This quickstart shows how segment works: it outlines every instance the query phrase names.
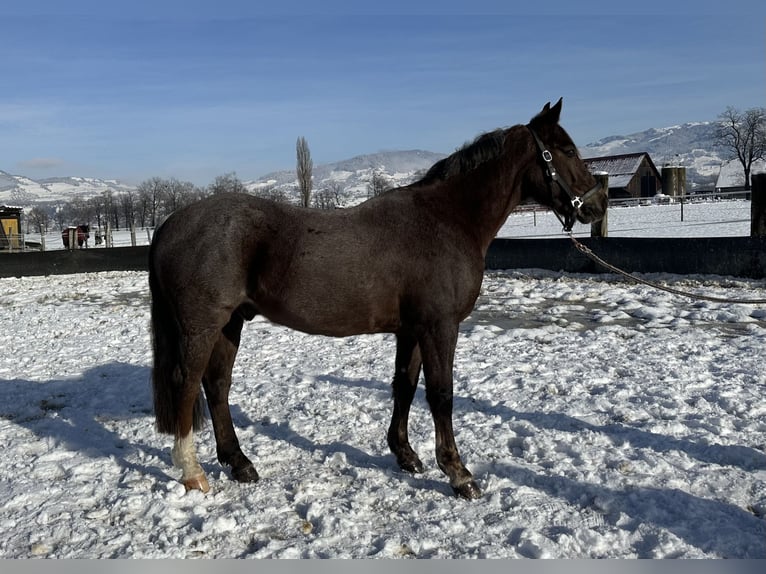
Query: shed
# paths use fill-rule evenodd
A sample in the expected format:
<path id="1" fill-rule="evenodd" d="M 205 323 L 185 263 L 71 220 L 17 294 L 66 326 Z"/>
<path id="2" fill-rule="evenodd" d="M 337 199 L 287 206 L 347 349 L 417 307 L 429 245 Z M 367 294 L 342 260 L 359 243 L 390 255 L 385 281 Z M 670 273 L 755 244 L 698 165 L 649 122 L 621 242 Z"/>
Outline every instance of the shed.
<path id="1" fill-rule="evenodd" d="M 661 191 L 662 179 L 660 174 L 647 152 L 641 152 L 584 159 L 585 164 L 592 173 L 602 172 L 609 174 L 609 199 L 652 197 Z"/>
<path id="2" fill-rule="evenodd" d="M 18 207 L 3 206 L 0 206 L 0 250 L 21 249 L 21 218 L 22 208 Z"/>
<path id="3" fill-rule="evenodd" d="M 733 159 L 722 164 L 719 173 L 715 186 L 715 191 L 721 193 L 743 191 L 747 189 L 745 182 L 744 171 L 741 163 L 738 159 Z M 766 160 L 760 159 L 754 161 L 751 166 L 751 179 L 754 174 L 762 173 L 766 173 Z"/>

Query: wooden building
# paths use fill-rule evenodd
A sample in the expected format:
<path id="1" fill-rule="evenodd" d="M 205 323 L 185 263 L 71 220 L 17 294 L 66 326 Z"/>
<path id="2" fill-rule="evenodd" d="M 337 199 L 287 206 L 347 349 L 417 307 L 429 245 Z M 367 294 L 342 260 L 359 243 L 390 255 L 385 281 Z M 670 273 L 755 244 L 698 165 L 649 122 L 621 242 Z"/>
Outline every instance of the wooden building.
<path id="1" fill-rule="evenodd" d="M 615 155 L 584 159 L 585 164 L 592 173 L 607 173 L 609 177 L 609 199 L 653 197 L 662 190 L 662 177 L 647 152 L 636 153 Z"/>
<path id="2" fill-rule="evenodd" d="M 22 208 L 16 207 L 0 206 L 0 250 L 17 250 L 21 248 L 21 218 Z"/>

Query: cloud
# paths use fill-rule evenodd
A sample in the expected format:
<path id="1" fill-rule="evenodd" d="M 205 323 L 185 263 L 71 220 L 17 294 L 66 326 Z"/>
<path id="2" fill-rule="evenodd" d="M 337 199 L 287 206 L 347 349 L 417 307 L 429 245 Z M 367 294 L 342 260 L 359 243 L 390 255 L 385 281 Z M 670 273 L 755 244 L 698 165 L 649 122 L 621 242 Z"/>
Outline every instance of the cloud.
<path id="1" fill-rule="evenodd" d="M 32 158 L 30 159 L 21 161 L 17 163 L 19 168 L 24 169 L 44 170 L 55 169 L 62 167 L 67 163 L 63 160 L 58 158 Z"/>

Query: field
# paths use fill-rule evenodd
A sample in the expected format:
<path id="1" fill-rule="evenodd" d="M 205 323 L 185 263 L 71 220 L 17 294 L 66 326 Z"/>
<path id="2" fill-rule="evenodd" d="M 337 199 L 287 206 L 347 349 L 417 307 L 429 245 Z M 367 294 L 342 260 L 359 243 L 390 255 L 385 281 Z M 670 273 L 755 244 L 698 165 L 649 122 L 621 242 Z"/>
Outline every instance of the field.
<path id="1" fill-rule="evenodd" d="M 257 319 L 245 328 L 231 399 L 240 441 L 263 477 L 256 485 L 239 485 L 217 464 L 210 426 L 198 436 L 199 455 L 213 487 L 209 493 L 185 492 L 170 461 L 171 438 L 154 432 L 150 388 L 151 362 L 147 276 L 137 271 L 0 280 L 0 442 L 3 452 L 0 479 L 0 557 L 261 558 L 265 557 L 574 558 L 766 558 L 766 377 L 762 368 L 766 338 L 766 307 L 691 301 L 605 275 L 562 275 L 533 269 L 488 273 L 477 307 L 461 329 L 455 365 L 455 429 L 462 455 L 484 492 L 483 499 L 470 502 L 454 498 L 433 457 L 433 427 L 421 388 L 411 415 L 411 440 L 428 469 L 421 476 L 400 472 L 384 441 L 391 410 L 394 339 L 386 335 L 334 339 L 304 335 Z M 764 282 L 720 277 L 650 276 L 678 288 L 733 298 L 765 298 Z M 657 207 L 635 207 L 636 211 L 658 222 Z M 533 214 L 519 214 L 508 221 L 510 226 Z M 533 229 L 544 229 L 542 213 Z"/>

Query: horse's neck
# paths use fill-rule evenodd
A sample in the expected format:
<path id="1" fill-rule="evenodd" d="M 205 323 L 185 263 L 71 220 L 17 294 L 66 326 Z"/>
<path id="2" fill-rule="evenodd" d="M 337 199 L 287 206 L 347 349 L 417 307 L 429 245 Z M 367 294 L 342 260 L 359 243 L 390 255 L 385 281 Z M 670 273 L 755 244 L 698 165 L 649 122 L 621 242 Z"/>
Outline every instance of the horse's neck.
<path id="1" fill-rule="evenodd" d="M 482 252 L 486 253 L 489 245 L 505 222 L 508 216 L 516 207 L 522 199 L 520 170 L 513 163 L 499 158 L 498 163 L 502 167 L 487 166 L 486 171 L 492 175 L 487 175 L 480 179 L 468 177 L 456 183 L 456 188 L 453 194 L 458 205 L 456 209 L 467 215 L 465 223 L 471 227 L 470 232 L 475 235 L 481 247 Z"/>

